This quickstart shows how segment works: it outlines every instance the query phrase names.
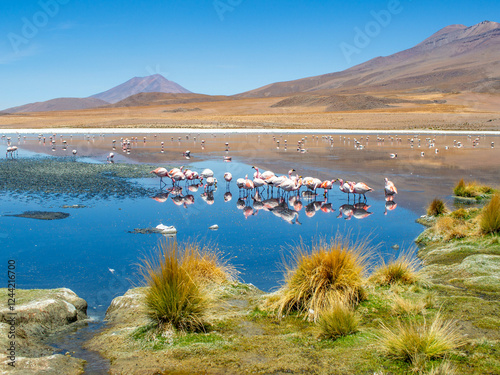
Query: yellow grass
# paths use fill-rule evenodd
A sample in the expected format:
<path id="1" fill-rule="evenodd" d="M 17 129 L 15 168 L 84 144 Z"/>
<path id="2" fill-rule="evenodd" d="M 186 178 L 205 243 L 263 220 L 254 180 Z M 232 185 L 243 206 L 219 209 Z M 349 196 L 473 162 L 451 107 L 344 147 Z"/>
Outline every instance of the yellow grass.
<path id="1" fill-rule="evenodd" d="M 496 193 L 492 198 L 490 202 L 483 208 L 480 219 L 480 227 L 482 232 L 486 234 L 493 233 L 500 233 L 500 193 Z"/>
<path id="2" fill-rule="evenodd" d="M 403 298 L 396 294 L 393 298 L 393 302 L 392 309 L 393 313 L 397 315 L 416 315 L 420 313 L 425 309 L 426 305 L 426 301 L 420 300 L 414 301 L 409 299 Z"/>
<path id="3" fill-rule="evenodd" d="M 329 302 L 335 300 L 344 302 L 348 304 L 355 304 L 364 297 L 362 288 L 363 276 L 366 270 L 367 252 L 364 244 L 349 246 L 347 242 L 336 237 L 329 242 L 323 241 L 309 248 L 300 243 L 293 251 L 293 259 L 292 264 L 285 264 L 285 284 L 278 292 L 273 301 L 269 301 L 272 308 L 276 308 L 278 315 L 283 316 L 293 311 L 312 315 L 315 320 L 322 311 L 331 306 Z"/>
<path id="4" fill-rule="evenodd" d="M 382 264 L 374 272 L 370 279 L 370 281 L 374 282 L 379 285 L 383 285 L 404 284 L 408 285 L 417 283 L 421 278 L 417 270 L 418 266 L 418 259 L 408 251 L 403 251 L 397 258 L 388 262 L 382 261 Z"/>
<path id="5" fill-rule="evenodd" d="M 462 345 L 462 341 L 453 321 L 444 321 L 438 313 L 431 323 L 424 320 L 421 324 L 414 318 L 405 321 L 399 320 L 395 327 L 390 328 L 382 324 L 379 336 L 379 341 L 384 351 L 388 356 L 415 364 L 423 359 L 425 360 L 441 358 L 448 354 L 456 348 Z"/>
<path id="6" fill-rule="evenodd" d="M 234 268 L 221 261 L 218 253 L 206 247 L 201 247 L 196 243 L 189 243 L 180 247 L 175 241 L 168 244 L 162 243 L 158 249 L 149 257 L 143 259 L 139 269 L 148 288 L 145 297 L 148 316 L 161 328 L 173 327 L 180 330 L 193 331 L 204 330 L 206 313 L 209 306 L 210 296 L 205 286 L 211 283 L 219 284 L 232 280 L 235 274 Z"/>
<path id="7" fill-rule="evenodd" d="M 462 197 L 469 197 L 473 198 L 481 196 L 485 194 L 490 194 L 494 193 L 494 189 L 488 186 L 480 184 L 476 181 L 465 182 L 462 178 L 457 184 L 454 189 L 454 195 Z"/>
<path id="8" fill-rule="evenodd" d="M 323 311 L 320 315 L 318 320 L 318 324 L 320 331 L 320 337 L 334 339 L 354 333 L 358 331 L 359 320 L 354 311 L 350 306 L 338 301 L 331 304 L 331 306 Z"/>
<path id="9" fill-rule="evenodd" d="M 437 198 L 435 198 L 430 204 L 427 209 L 427 215 L 432 216 L 438 216 L 443 214 L 449 211 L 443 201 Z"/>

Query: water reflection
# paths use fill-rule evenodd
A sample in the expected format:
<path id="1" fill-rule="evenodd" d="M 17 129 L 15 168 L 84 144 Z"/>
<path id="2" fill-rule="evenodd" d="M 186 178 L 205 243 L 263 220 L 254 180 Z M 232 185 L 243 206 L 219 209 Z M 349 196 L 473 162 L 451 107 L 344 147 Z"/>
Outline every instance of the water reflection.
<path id="1" fill-rule="evenodd" d="M 318 214 L 328 214 L 338 211 L 336 218 L 348 220 L 352 218 L 363 220 L 374 213 L 369 210 L 371 206 L 366 198 L 359 197 L 351 201 L 351 197 L 347 195 L 347 202 L 342 204 L 338 208 L 334 207 L 326 191 L 322 196 L 310 190 L 293 192 L 292 194 L 271 189 L 258 189 L 246 190 L 240 188 L 238 198 L 235 204 L 237 210 L 242 212 L 245 219 L 258 215 L 259 211 L 269 212 L 290 224 L 301 224 L 299 218 L 303 216 L 311 218 Z M 199 195 L 202 201 L 209 205 L 214 205 L 217 189 L 217 184 L 208 186 L 201 183 L 187 183 L 182 186 L 176 184 L 168 188 L 162 187 L 160 192 L 151 198 L 160 203 L 165 203 L 170 199 L 175 206 L 187 208 L 195 205 L 196 198 L 194 194 L 202 187 L 204 191 Z M 394 200 L 394 195 L 385 195 L 384 215 L 396 209 L 397 204 Z M 233 196 L 229 181 L 226 185 L 226 190 L 222 197 L 225 204 L 231 202 Z"/>

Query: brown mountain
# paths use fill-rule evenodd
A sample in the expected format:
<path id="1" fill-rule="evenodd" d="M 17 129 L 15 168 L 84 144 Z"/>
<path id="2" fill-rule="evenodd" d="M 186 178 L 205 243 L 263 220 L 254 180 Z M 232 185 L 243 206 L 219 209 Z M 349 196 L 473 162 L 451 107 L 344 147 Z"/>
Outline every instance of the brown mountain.
<path id="1" fill-rule="evenodd" d="M 201 94 L 187 93 L 173 93 L 151 92 L 145 92 L 130 96 L 114 104 L 109 105 L 108 107 L 126 107 L 145 106 L 158 105 L 181 104 L 197 102 L 221 101 L 226 100 L 234 100 L 234 98 L 223 96 L 213 96 Z"/>
<path id="2" fill-rule="evenodd" d="M 146 77 L 135 77 L 122 84 L 101 93 L 91 96 L 91 98 L 97 98 L 105 101 L 109 103 L 116 103 L 128 97 L 139 93 L 150 92 L 177 93 L 191 93 L 191 92 L 174 82 L 168 80 L 159 74 L 157 74 Z"/>
<path id="3" fill-rule="evenodd" d="M 343 71 L 291 81 L 275 83 L 236 95 L 236 97 L 256 97 L 285 96 L 298 93 L 339 94 L 398 92 L 451 92 L 455 91 L 500 92 L 500 23 L 485 21 L 473 26 L 455 25 L 447 26 L 412 48 L 384 57 L 378 57 Z"/>
<path id="4" fill-rule="evenodd" d="M 65 110 L 75 110 L 93 108 L 103 106 L 109 104 L 108 102 L 95 98 L 56 98 L 48 101 L 31 103 L 15 107 L 9 108 L 0 112 L 1 113 L 10 113 L 33 112 L 60 111 Z"/>

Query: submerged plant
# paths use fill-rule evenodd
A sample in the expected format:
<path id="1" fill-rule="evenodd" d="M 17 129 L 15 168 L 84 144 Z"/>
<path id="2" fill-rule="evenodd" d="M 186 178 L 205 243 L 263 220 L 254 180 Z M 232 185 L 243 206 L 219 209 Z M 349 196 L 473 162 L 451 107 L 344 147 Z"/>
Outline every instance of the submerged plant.
<path id="1" fill-rule="evenodd" d="M 500 233 L 500 193 L 496 193 L 492 198 L 490 202 L 483 208 L 480 220 L 480 227 L 482 232 L 486 234 L 493 233 Z"/>
<path id="2" fill-rule="evenodd" d="M 452 350 L 462 345 L 462 341 L 452 321 L 444 321 L 438 313 L 431 324 L 426 321 L 420 323 L 414 318 L 405 321 L 399 320 L 395 327 L 390 328 L 382 324 L 379 336 L 379 341 L 383 349 L 388 356 L 409 362 L 413 364 L 422 360 L 426 360 L 438 358 L 442 358 Z"/>
<path id="3" fill-rule="evenodd" d="M 286 265 L 285 284 L 279 292 L 277 297 L 273 304 L 280 316 L 296 311 L 300 313 L 311 313 L 315 320 L 323 310 L 328 307 L 332 300 L 342 301 L 348 304 L 354 304 L 363 298 L 362 282 L 366 267 L 367 256 L 364 244 L 349 246 L 346 241 L 337 238 L 327 242 L 323 241 L 309 249 L 301 244 L 294 249 L 292 265 Z"/>
<path id="4" fill-rule="evenodd" d="M 427 209 L 427 215 L 430 216 L 437 216 L 442 215 L 447 212 L 448 212 L 448 210 L 445 204 L 441 199 L 435 198 L 430 204 Z"/>

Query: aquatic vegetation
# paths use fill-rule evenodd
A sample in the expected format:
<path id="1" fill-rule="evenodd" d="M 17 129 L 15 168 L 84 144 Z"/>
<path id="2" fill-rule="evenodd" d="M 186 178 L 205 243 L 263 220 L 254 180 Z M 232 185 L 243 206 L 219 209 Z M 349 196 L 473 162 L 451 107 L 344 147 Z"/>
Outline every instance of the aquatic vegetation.
<path id="1" fill-rule="evenodd" d="M 359 323 L 359 319 L 351 307 L 341 302 L 336 302 L 326 309 L 319 315 L 318 324 L 320 331 L 320 336 L 326 338 L 335 339 L 357 332 Z"/>
<path id="2" fill-rule="evenodd" d="M 462 345 L 461 337 L 454 326 L 454 322 L 450 320 L 446 321 L 441 318 L 440 314 L 437 314 L 432 322 L 423 321 L 419 322 L 415 317 L 407 320 L 399 320 L 395 326 L 390 328 L 383 323 L 378 337 L 380 345 L 388 356 L 414 364 L 422 360 L 441 358 L 455 349 Z"/>
<path id="3" fill-rule="evenodd" d="M 486 234 L 493 233 L 500 233 L 500 193 L 496 193 L 492 198 L 490 202 L 483 208 L 480 219 L 480 227 L 482 232 Z"/>
<path id="4" fill-rule="evenodd" d="M 208 306 L 208 300 L 183 264 L 184 259 L 178 248 L 176 242 L 168 246 L 164 244 L 159 248 L 156 254 L 149 258 L 144 258 L 140 267 L 140 271 L 149 287 L 146 292 L 145 301 L 147 309 L 147 315 L 161 328 L 170 326 L 179 330 L 194 331 L 204 330 L 204 316 Z"/>
<path id="5" fill-rule="evenodd" d="M 487 194 L 492 194 L 496 191 L 493 188 L 485 185 L 482 185 L 475 181 L 471 181 L 466 183 L 462 178 L 455 187 L 453 191 L 454 195 L 459 197 L 478 198 Z"/>
<path id="6" fill-rule="evenodd" d="M 396 259 L 392 260 L 387 263 L 383 260 L 381 265 L 376 269 L 370 279 L 372 281 L 379 285 L 390 285 L 399 283 L 408 285 L 417 283 L 421 278 L 417 270 L 418 266 L 418 259 L 408 251 L 401 253 Z"/>
<path id="7" fill-rule="evenodd" d="M 432 216 L 438 216 L 443 214 L 449 211 L 443 201 L 437 198 L 435 198 L 430 204 L 427 209 L 427 215 Z"/>
<path id="8" fill-rule="evenodd" d="M 323 241 L 309 249 L 303 244 L 297 245 L 293 251 L 293 259 L 292 264 L 285 264 L 285 284 L 277 293 L 273 300 L 269 300 L 270 307 L 276 309 L 279 316 L 286 315 L 293 311 L 310 314 L 316 319 L 322 311 L 331 306 L 329 301 L 336 300 L 341 301 L 347 304 L 355 304 L 364 298 L 364 292 L 362 287 L 363 277 L 367 267 L 367 252 L 365 244 L 357 244 L 350 246 L 346 241 L 336 237 L 329 242 Z"/>

